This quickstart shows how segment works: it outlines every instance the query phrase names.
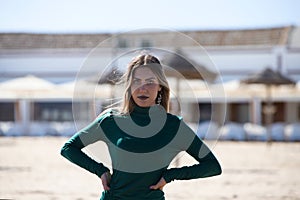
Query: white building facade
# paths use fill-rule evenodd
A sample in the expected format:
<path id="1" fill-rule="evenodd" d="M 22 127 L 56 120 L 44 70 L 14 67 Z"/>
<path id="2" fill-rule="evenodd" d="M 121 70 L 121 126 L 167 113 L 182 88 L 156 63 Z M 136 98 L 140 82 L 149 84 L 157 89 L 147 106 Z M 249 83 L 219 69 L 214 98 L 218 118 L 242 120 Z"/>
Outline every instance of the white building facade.
<path id="1" fill-rule="evenodd" d="M 156 48 L 171 52 L 180 49 L 191 59 L 201 65 L 213 71 L 217 70 L 220 76 L 215 80 L 214 84 L 242 79 L 267 67 L 277 70 L 296 81 L 300 82 L 300 28 L 288 26 L 264 29 L 242 30 L 196 31 L 188 31 L 178 32 L 166 30 L 146 30 L 115 34 L 26 34 L 4 33 L 0 34 L 0 83 L 19 77 L 30 74 L 57 84 L 73 81 L 79 78 L 98 76 L 110 65 L 115 58 L 124 56 L 117 63 L 118 67 L 124 67 L 130 58 L 126 56 L 126 52 L 135 50 Z M 191 100 L 189 97 L 180 95 L 182 114 L 188 122 L 195 123 L 210 120 L 213 112 L 220 112 L 227 107 L 225 122 L 232 122 L 243 123 L 250 122 L 264 125 L 263 107 L 265 103 L 265 99 L 258 96 L 246 97 L 226 96 L 226 102 L 197 97 Z M 72 112 L 72 98 L 68 97 L 44 98 L 37 99 L 29 98 L 25 101 L 21 99 L 2 97 L 0 99 L 1 121 L 19 121 L 23 123 L 46 121 L 72 121 L 68 113 Z M 296 95 L 284 98 L 274 97 L 274 104 L 277 111 L 273 118 L 275 122 L 296 123 L 300 121 L 300 97 Z M 95 102 L 85 101 L 84 110 L 89 109 L 94 110 Z M 195 109 L 200 110 L 200 118 L 192 114 Z M 59 107 L 58 111 L 53 111 L 54 102 Z M 93 118 L 92 114 L 86 118 L 87 122 Z M 53 117 L 46 116 L 48 111 Z M 65 109 L 65 115 L 60 112 Z M 221 122 L 221 119 L 214 119 Z"/>

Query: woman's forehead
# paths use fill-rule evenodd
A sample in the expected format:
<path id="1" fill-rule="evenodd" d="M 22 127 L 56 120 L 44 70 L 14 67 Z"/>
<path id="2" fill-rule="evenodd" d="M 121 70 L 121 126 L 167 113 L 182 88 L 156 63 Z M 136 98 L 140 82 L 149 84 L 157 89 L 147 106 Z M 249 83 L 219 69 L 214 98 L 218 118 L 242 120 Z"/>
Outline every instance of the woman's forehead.
<path id="1" fill-rule="evenodd" d="M 156 80 L 156 76 L 152 71 L 152 70 L 146 67 L 143 67 L 139 68 L 135 69 L 135 70 L 133 74 L 133 78 L 142 79 L 146 79 L 155 78 Z"/>

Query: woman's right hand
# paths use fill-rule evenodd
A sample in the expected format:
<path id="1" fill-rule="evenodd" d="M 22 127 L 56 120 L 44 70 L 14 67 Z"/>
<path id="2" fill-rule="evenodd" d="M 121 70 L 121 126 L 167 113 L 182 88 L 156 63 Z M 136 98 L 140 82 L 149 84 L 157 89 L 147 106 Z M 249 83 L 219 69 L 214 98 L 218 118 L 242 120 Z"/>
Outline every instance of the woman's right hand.
<path id="1" fill-rule="evenodd" d="M 109 171 L 106 172 L 101 175 L 101 179 L 104 191 L 105 190 L 110 190 L 110 187 L 109 187 L 111 179 L 111 175 Z"/>

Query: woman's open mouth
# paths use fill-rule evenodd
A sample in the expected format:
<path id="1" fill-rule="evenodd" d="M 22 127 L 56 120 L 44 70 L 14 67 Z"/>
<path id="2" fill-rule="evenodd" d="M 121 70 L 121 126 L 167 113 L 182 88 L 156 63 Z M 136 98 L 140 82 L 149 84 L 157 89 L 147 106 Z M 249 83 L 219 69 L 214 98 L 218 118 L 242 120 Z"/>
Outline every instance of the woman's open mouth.
<path id="1" fill-rule="evenodd" d="M 148 99 L 149 97 L 142 95 L 137 97 L 139 98 L 137 99 L 143 100 L 143 101 Z"/>

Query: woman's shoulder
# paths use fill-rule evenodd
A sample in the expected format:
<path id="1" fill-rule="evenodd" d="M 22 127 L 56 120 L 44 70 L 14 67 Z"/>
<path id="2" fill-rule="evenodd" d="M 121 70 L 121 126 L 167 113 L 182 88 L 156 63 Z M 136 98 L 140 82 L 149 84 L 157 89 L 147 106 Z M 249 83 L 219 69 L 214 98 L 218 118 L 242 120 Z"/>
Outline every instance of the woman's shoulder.
<path id="1" fill-rule="evenodd" d="M 169 123 L 177 124 L 183 127 L 188 126 L 188 125 L 182 116 L 170 113 L 167 113 L 168 117 L 167 116 Z"/>
<path id="2" fill-rule="evenodd" d="M 96 120 L 99 122 L 101 122 L 105 120 L 113 117 L 114 116 L 120 115 L 120 113 L 118 109 L 114 108 L 109 108 L 103 111 L 97 116 Z"/>
<path id="3" fill-rule="evenodd" d="M 168 120 L 176 121 L 181 122 L 183 119 L 181 116 L 173 114 L 168 112 L 167 115 Z"/>

